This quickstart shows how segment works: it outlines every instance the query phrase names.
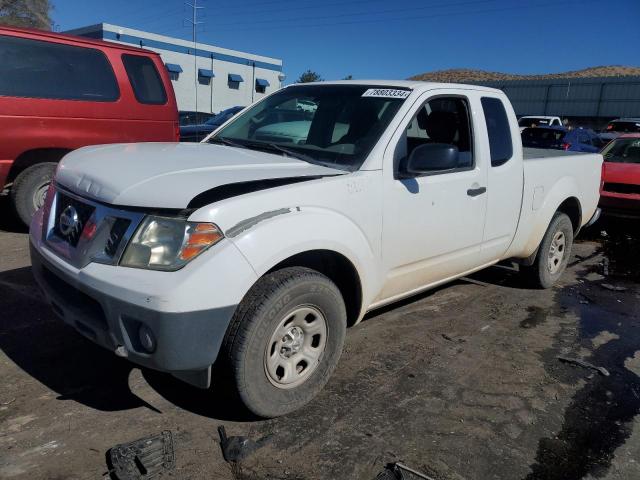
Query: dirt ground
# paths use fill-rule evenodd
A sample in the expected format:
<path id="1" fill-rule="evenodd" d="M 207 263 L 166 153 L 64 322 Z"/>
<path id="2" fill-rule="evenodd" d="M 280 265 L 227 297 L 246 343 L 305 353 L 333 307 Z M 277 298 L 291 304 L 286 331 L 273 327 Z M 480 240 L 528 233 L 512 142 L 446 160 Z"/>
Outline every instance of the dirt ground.
<path id="1" fill-rule="evenodd" d="M 387 463 L 399 461 L 437 480 L 485 479 L 640 479 L 640 223 L 607 221 L 583 235 L 575 247 L 570 267 L 556 288 L 544 292 L 525 288 L 513 268 L 498 266 L 429 293 L 370 314 L 362 324 L 348 331 L 345 351 L 334 376 L 317 399 L 297 413 L 276 420 L 256 420 L 217 398 L 215 387 L 207 393 L 188 386 L 169 376 L 139 369 L 87 341 L 59 321 L 41 299 L 30 272 L 27 235 L 0 204 L 0 479 L 86 479 L 109 478 L 104 454 L 111 446 L 170 429 L 174 435 L 176 467 L 162 478 L 205 479 L 374 479 Z M 232 466 L 221 457 L 217 426 L 224 425 L 229 435 L 245 435 L 255 440 L 270 435 L 264 446 L 243 462 Z M 559 356 L 583 359 L 610 372 L 610 376 L 557 360 Z"/>

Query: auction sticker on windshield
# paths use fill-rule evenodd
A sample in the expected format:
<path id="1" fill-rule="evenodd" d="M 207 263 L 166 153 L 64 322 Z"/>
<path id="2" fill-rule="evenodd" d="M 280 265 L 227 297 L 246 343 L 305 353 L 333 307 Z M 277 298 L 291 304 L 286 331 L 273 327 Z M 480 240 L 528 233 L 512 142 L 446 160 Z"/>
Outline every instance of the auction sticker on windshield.
<path id="1" fill-rule="evenodd" d="M 362 95 L 362 97 L 392 98 L 396 98 L 403 99 L 407 98 L 411 92 L 410 90 L 390 89 L 367 89 Z"/>

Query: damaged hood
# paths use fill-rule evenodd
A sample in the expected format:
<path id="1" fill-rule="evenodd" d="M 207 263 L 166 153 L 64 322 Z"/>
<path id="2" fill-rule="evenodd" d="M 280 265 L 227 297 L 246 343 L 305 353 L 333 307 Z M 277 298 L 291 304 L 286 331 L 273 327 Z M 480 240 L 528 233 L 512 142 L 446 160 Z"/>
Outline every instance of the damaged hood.
<path id="1" fill-rule="evenodd" d="M 134 144 L 116 144 L 82 148 L 67 155 L 61 162 L 56 175 L 56 182 L 75 193 L 108 204 L 125 206 L 180 209 L 186 208 L 195 197 L 220 186 L 259 180 L 312 177 L 345 174 L 345 171 L 312 164 L 294 158 L 258 151 L 211 144 L 191 143 L 138 143 Z"/>

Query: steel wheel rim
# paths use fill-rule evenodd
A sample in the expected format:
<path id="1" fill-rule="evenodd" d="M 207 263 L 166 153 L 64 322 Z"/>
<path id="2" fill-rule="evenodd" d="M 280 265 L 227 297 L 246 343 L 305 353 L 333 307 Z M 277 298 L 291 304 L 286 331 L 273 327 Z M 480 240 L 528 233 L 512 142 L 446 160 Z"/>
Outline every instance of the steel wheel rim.
<path id="1" fill-rule="evenodd" d="M 265 373 L 270 382 L 277 388 L 286 389 L 294 388 L 308 379 L 318 366 L 325 350 L 327 337 L 327 324 L 325 316 L 316 308 L 309 305 L 297 307 L 284 316 L 275 329 L 265 349 L 264 362 Z"/>
<path id="2" fill-rule="evenodd" d="M 42 185 L 34 192 L 33 197 L 33 204 L 36 210 L 40 209 L 44 204 L 47 192 L 49 187 L 49 183 L 45 183 L 47 184 Z"/>
<path id="3" fill-rule="evenodd" d="M 551 274 L 554 274 L 558 272 L 562 266 L 562 263 L 565 255 L 566 249 L 566 238 L 564 232 L 558 231 L 554 236 L 551 242 L 549 250 L 548 259 L 548 267 Z"/>

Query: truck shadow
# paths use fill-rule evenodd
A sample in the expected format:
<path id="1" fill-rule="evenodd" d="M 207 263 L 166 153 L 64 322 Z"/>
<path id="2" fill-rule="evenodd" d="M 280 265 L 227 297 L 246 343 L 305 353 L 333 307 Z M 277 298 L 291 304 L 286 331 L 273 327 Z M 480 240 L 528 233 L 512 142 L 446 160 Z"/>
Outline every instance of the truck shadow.
<path id="1" fill-rule="evenodd" d="M 129 375 L 136 366 L 87 340 L 56 317 L 48 304 L 44 301 L 32 276 L 30 266 L 0 273 L 0 349 L 22 372 L 4 372 L 3 385 L 10 389 L 12 382 L 22 384 L 26 373 L 57 394 L 57 400 L 72 400 L 99 411 L 120 411 L 143 407 L 158 410 L 133 393 L 129 385 Z M 143 370 L 143 376 L 158 394 L 183 409 L 214 418 L 241 421 L 251 419 L 248 414 L 239 410 L 236 403 L 228 402 L 215 392 L 193 388 L 166 374 Z"/>
<path id="2" fill-rule="evenodd" d="M 6 195 L 0 195 L 0 231 L 15 233 L 24 233 L 28 232 L 28 228 L 18 219 L 9 202 L 9 197 Z"/>

